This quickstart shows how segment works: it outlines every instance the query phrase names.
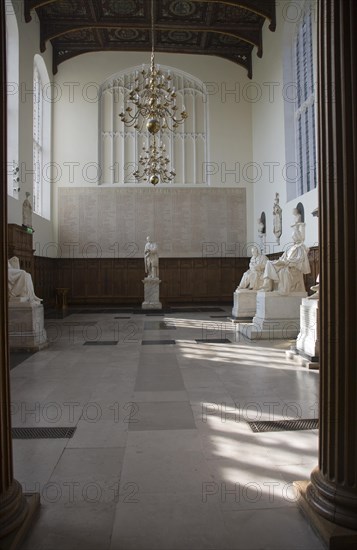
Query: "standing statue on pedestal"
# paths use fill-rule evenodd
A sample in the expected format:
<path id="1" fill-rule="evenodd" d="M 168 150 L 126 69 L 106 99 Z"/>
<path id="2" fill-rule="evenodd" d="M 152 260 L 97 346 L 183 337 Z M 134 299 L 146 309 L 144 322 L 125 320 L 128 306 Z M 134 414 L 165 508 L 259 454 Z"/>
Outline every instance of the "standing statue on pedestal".
<path id="1" fill-rule="evenodd" d="M 280 238 L 282 234 L 282 210 L 279 204 L 279 193 L 276 193 L 274 201 L 273 210 L 273 232 L 276 238 L 276 242 L 280 245 Z"/>
<path id="2" fill-rule="evenodd" d="M 264 285 L 263 290 L 268 291 L 272 291 L 275 283 L 277 283 L 277 290 L 279 294 L 286 295 L 295 292 L 305 292 L 305 287 L 303 275 L 311 272 L 308 256 L 309 249 L 304 244 L 305 223 L 298 221 L 298 217 L 294 208 L 295 222 L 292 226 L 294 228 L 292 236 L 293 243 L 289 248 L 278 260 L 274 261 L 267 260 L 264 273 Z"/>
<path id="3" fill-rule="evenodd" d="M 157 243 L 152 243 L 148 235 L 146 244 L 144 250 L 144 256 L 145 272 L 148 278 L 159 278 L 159 266 L 158 247 Z"/>
<path id="4" fill-rule="evenodd" d="M 28 192 L 25 193 L 26 197 L 22 206 L 22 223 L 23 227 L 34 229 L 32 227 L 32 206 L 28 198 L 31 194 Z"/>
<path id="5" fill-rule="evenodd" d="M 262 216 L 263 216 L 263 213 L 262 215 L 257 221 L 258 225 L 258 235 L 260 243 L 260 247 L 263 252 L 265 250 L 265 246 L 264 239 L 266 232 L 265 224 Z"/>
<path id="6" fill-rule="evenodd" d="M 8 260 L 8 293 L 10 301 L 15 298 L 22 298 L 29 302 L 41 304 L 42 300 L 35 295 L 31 275 L 20 268 L 19 259 L 15 256 Z"/>
<path id="7" fill-rule="evenodd" d="M 251 249 L 252 256 L 249 265 L 249 269 L 244 273 L 242 278 L 236 290 L 246 289 L 253 290 L 258 290 L 262 289 L 264 284 L 264 280 L 263 275 L 268 258 L 263 254 L 261 254 L 256 246 L 253 246 Z"/>

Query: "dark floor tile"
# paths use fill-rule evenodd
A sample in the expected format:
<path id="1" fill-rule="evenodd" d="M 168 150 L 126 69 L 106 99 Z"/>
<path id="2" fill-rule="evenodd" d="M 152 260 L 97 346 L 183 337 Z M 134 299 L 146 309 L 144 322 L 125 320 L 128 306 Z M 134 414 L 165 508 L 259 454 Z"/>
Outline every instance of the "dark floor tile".
<path id="1" fill-rule="evenodd" d="M 176 330 L 176 326 L 173 323 L 164 321 L 145 321 L 144 326 L 144 330 Z"/>
<path id="2" fill-rule="evenodd" d="M 131 316 L 117 316 L 115 317 L 113 318 L 115 319 L 131 319 Z"/>
<path id="3" fill-rule="evenodd" d="M 142 341 L 142 345 L 169 345 L 169 344 L 173 345 L 177 344 L 175 340 L 145 340 L 147 341 Z"/>
<path id="4" fill-rule="evenodd" d="M 97 345 L 108 346 L 117 345 L 118 343 L 118 341 L 87 341 L 82 345 L 93 345 L 93 346 Z"/>
<path id="5" fill-rule="evenodd" d="M 225 338 L 226 339 L 196 339 L 196 343 L 217 343 L 215 344 L 222 343 L 226 343 L 230 344 L 232 343 L 229 339 Z"/>

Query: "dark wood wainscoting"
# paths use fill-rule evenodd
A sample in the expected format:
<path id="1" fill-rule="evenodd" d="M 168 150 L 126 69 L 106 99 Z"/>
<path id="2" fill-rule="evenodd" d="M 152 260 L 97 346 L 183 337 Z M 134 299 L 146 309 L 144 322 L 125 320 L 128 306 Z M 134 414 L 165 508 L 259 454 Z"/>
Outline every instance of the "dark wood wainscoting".
<path id="1" fill-rule="evenodd" d="M 38 297 L 43 299 L 43 303 L 45 307 L 50 307 L 55 305 L 55 288 L 58 287 L 56 277 L 57 259 L 53 258 L 34 256 L 34 275 L 33 280 L 35 293 Z"/>
<path id="2" fill-rule="evenodd" d="M 36 295 L 44 299 L 44 306 L 53 306 L 55 303 L 56 287 L 69 288 L 68 304 L 121 304 L 140 305 L 143 300 L 143 290 L 144 264 L 143 259 L 59 259 L 34 256 L 34 283 Z M 249 263 L 249 258 L 160 258 L 160 268 L 161 290 L 160 295 L 162 302 L 167 305 L 177 303 L 205 303 L 222 302 L 231 303 L 233 299 L 232 295 Z M 309 290 L 314 283 L 319 272 L 319 256 L 317 247 L 311 247 L 309 254 L 312 273 L 305 277 L 306 289 Z M 268 255 L 270 259 L 277 259 L 282 253 Z"/>
<path id="3" fill-rule="evenodd" d="M 57 259 L 56 264 L 56 282 L 55 286 L 69 288 L 69 303 L 76 304 L 94 304 L 98 303 L 107 304 L 141 304 L 144 298 L 143 293 L 144 263 L 142 259 Z M 160 276 L 161 282 L 160 297 L 162 302 L 168 304 L 178 302 L 231 302 L 233 293 L 243 273 L 248 268 L 249 258 L 160 258 Z"/>

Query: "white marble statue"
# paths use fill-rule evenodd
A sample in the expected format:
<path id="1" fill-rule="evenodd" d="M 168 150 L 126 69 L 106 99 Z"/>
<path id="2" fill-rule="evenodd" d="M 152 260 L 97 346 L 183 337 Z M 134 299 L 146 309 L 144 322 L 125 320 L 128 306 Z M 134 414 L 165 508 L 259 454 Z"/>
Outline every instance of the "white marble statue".
<path id="1" fill-rule="evenodd" d="M 277 290 L 279 294 L 286 295 L 295 292 L 304 292 L 305 290 L 303 275 L 311 272 L 308 256 L 309 249 L 305 246 L 303 236 L 304 232 L 303 223 L 299 221 L 292 225 L 294 228 L 292 238 L 294 244 L 290 246 L 288 250 L 277 260 L 273 261 L 268 260 L 266 264 L 264 274 L 264 285 L 263 290 L 268 291 L 272 291 L 275 283 L 277 283 Z"/>
<path id="2" fill-rule="evenodd" d="M 260 243 L 260 246 L 261 250 L 264 250 L 264 242 L 265 232 L 266 234 L 265 226 L 261 218 L 259 218 L 257 219 L 258 229 L 258 235 Z"/>
<path id="3" fill-rule="evenodd" d="M 32 229 L 32 206 L 28 198 L 30 195 L 30 193 L 26 191 L 26 197 L 24 201 L 23 200 L 22 211 L 22 224 L 23 226 L 28 227 Z"/>
<path id="4" fill-rule="evenodd" d="M 42 300 L 35 295 L 32 279 L 30 274 L 20 268 L 19 259 L 15 256 L 8 260 L 8 293 L 10 301 L 15 298 L 23 298 L 28 302 L 41 304 Z"/>
<path id="5" fill-rule="evenodd" d="M 264 282 L 263 275 L 268 258 L 263 254 L 261 254 L 256 246 L 253 246 L 251 249 L 252 256 L 249 265 L 249 269 L 244 273 L 242 278 L 236 290 L 246 289 L 255 290 L 259 290 L 263 288 Z"/>
<path id="6" fill-rule="evenodd" d="M 157 243 L 152 243 L 148 235 L 144 250 L 144 256 L 145 272 L 148 278 L 159 278 L 159 266 L 158 247 Z"/>
<path id="7" fill-rule="evenodd" d="M 274 198 L 273 213 L 273 232 L 276 238 L 277 245 L 278 244 L 280 244 L 280 238 L 282 234 L 282 210 L 279 204 L 279 193 L 276 193 L 275 200 Z"/>

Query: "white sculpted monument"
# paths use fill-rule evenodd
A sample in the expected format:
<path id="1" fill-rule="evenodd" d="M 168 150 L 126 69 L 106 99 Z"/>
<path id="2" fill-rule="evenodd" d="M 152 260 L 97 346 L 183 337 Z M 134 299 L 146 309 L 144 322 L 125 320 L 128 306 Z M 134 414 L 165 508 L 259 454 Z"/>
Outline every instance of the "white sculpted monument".
<path id="1" fill-rule="evenodd" d="M 22 225 L 25 227 L 32 229 L 32 206 L 29 200 L 30 193 L 26 191 L 26 197 L 23 203 L 22 208 Z"/>
<path id="2" fill-rule="evenodd" d="M 314 294 L 308 297 L 303 299 L 300 308 L 300 331 L 296 341 L 296 349 L 299 355 L 297 358 L 306 366 L 310 369 L 319 369 L 319 283 L 319 275 L 317 275 L 316 284 L 310 287 Z M 313 216 L 318 216 L 318 207 L 312 213 Z"/>
<path id="3" fill-rule="evenodd" d="M 236 290 L 246 289 L 255 290 L 259 290 L 263 287 L 264 283 L 263 275 L 268 258 L 263 254 L 261 254 L 256 246 L 253 246 L 251 249 L 252 256 L 249 265 L 249 269 L 244 273 L 240 282 Z"/>
<path id="4" fill-rule="evenodd" d="M 144 250 L 144 256 L 145 272 L 148 278 L 157 278 L 159 275 L 159 265 L 158 248 L 157 243 L 152 243 L 148 235 L 146 244 Z"/>
<path id="5" fill-rule="evenodd" d="M 30 274 L 20 268 L 19 260 L 16 256 L 8 260 L 8 286 L 9 308 L 9 336 L 10 348 L 15 350 L 28 350 L 35 351 L 45 346 L 47 341 L 46 332 L 44 328 L 44 311 L 41 299 L 35 295 L 32 279 Z"/>
<path id="6" fill-rule="evenodd" d="M 300 308 L 301 300 L 307 296 L 304 281 L 304 275 L 311 272 L 308 256 L 309 249 L 304 245 L 305 223 L 301 222 L 301 216 L 295 208 L 293 212 L 295 218 L 292 237 L 293 242 L 278 260 L 266 262 L 263 275 L 264 283 L 262 289 L 257 292 L 256 311 L 251 324 L 240 323 L 237 329 L 251 339 L 256 338 L 268 339 L 295 338 L 299 332 L 300 322 Z"/>
<path id="7" fill-rule="evenodd" d="M 280 238 L 282 234 L 282 210 L 279 203 L 279 193 L 276 193 L 275 200 L 274 198 L 273 213 L 273 232 L 276 238 L 276 242 L 280 245 Z"/>
<path id="8" fill-rule="evenodd" d="M 144 301 L 142 304 L 142 309 L 162 309 L 162 305 L 160 301 L 159 292 L 159 286 L 161 282 L 159 279 L 159 264 L 158 247 L 157 243 L 151 241 L 150 235 L 146 240 L 144 251 L 144 261 L 146 277 L 143 281 L 144 287 Z"/>
<path id="9" fill-rule="evenodd" d="M 276 285 L 278 293 L 282 295 L 287 295 L 296 292 L 305 292 L 305 288 L 303 275 L 311 272 L 308 257 L 308 253 L 309 249 L 304 245 L 304 234 L 305 224 L 300 221 L 300 215 L 294 208 L 294 213 L 296 220 L 292 227 L 294 227 L 292 238 L 294 244 L 289 247 L 278 260 L 267 262 L 263 276 L 264 278 L 264 285 L 263 289 L 266 291 L 272 291 Z"/>
<path id="10" fill-rule="evenodd" d="M 9 300 L 13 301 L 30 302 L 40 304 L 42 300 L 35 295 L 32 279 L 30 274 L 20 268 L 19 259 L 15 256 L 8 260 L 8 286 Z"/>
<path id="11" fill-rule="evenodd" d="M 249 269 L 244 273 L 240 282 L 234 294 L 234 303 L 232 311 L 232 318 L 237 319 L 251 318 L 255 315 L 256 307 L 256 297 L 257 291 L 261 289 L 264 284 L 263 273 L 268 259 L 265 255 L 260 253 L 257 246 L 253 246 L 251 249 L 252 256 L 249 265 Z"/>

